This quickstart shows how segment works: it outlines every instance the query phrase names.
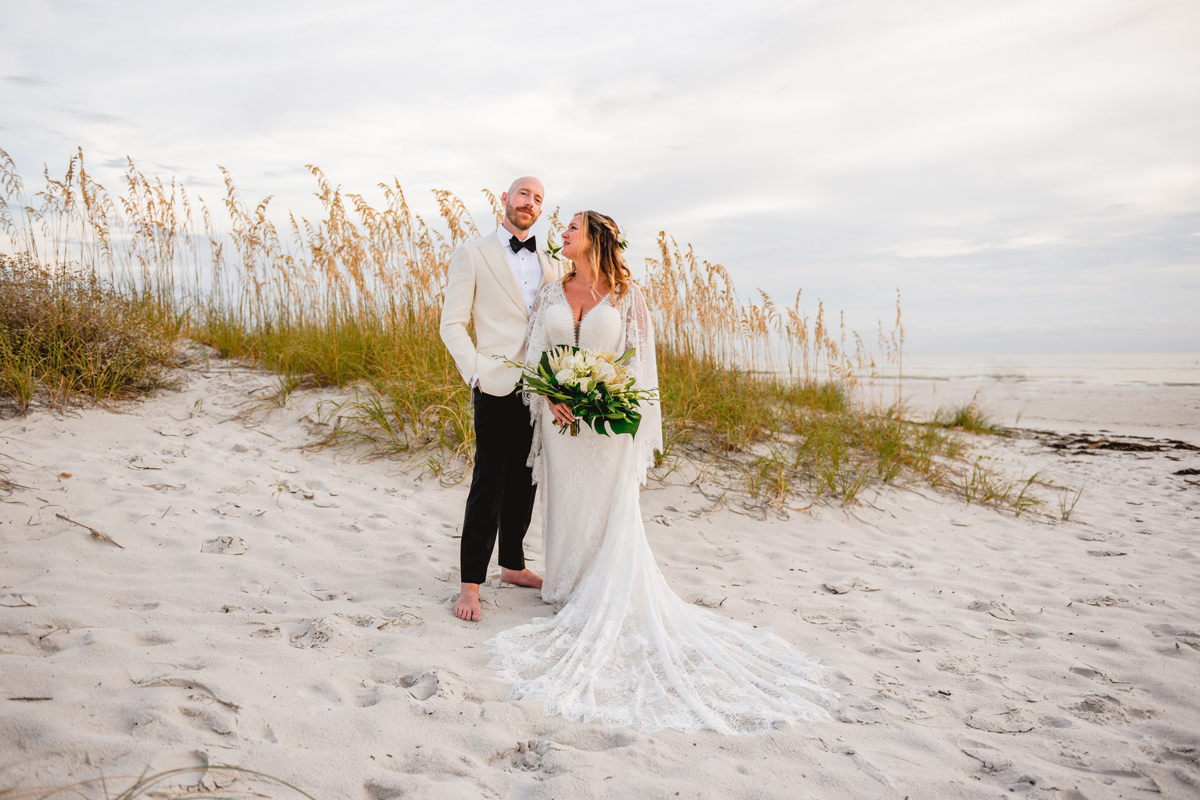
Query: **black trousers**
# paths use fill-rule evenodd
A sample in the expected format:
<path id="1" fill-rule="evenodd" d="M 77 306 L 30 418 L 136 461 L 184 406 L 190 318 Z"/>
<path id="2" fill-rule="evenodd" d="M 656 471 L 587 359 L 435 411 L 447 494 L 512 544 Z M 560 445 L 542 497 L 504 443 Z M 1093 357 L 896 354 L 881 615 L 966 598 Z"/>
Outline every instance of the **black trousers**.
<path id="1" fill-rule="evenodd" d="M 463 523 L 460 557 L 461 582 L 479 584 L 486 582 L 487 569 L 499 534 L 499 566 L 514 570 L 524 570 L 523 540 L 531 520 L 536 491 L 531 468 L 526 465 L 531 446 L 533 431 L 528 410 L 517 391 L 497 398 L 474 387 L 473 397 L 476 438 L 476 457 Z"/>

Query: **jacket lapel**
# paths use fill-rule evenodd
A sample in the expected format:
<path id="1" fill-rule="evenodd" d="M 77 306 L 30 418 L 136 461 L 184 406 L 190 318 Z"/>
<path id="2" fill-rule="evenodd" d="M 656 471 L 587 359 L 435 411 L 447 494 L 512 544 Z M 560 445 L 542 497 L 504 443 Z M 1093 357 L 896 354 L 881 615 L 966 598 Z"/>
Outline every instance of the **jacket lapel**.
<path id="1" fill-rule="evenodd" d="M 490 235 L 485 241 L 480 250 L 485 262 L 492 271 L 497 281 L 503 288 L 511 300 L 516 303 L 524 314 L 528 315 L 528 311 L 506 256 L 503 251 L 501 243 L 495 235 Z"/>

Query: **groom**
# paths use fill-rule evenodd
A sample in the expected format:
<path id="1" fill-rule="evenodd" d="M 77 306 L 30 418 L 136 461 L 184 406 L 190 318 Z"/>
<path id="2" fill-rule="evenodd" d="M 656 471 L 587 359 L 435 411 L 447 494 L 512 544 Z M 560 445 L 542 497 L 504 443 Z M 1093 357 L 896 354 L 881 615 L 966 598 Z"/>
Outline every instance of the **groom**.
<path id="1" fill-rule="evenodd" d="M 516 388 L 520 370 L 505 365 L 496 355 L 523 362 L 526 330 L 532 305 L 540 287 L 562 276 L 558 266 L 528 233 L 541 214 L 544 189 L 537 177 L 518 178 L 501 196 L 505 217 L 497 231 L 458 246 L 451 258 L 440 326 L 441 336 L 473 394 L 476 441 L 476 459 L 465 511 L 460 548 L 461 590 L 453 612 L 462 620 L 481 620 L 479 587 L 486 579 L 488 566 L 498 533 L 501 581 L 540 589 L 543 579 L 525 567 L 523 540 L 531 519 L 536 488 L 526 462 L 532 443 L 531 417 Z M 476 342 L 467 333 L 470 322 L 474 323 Z"/>

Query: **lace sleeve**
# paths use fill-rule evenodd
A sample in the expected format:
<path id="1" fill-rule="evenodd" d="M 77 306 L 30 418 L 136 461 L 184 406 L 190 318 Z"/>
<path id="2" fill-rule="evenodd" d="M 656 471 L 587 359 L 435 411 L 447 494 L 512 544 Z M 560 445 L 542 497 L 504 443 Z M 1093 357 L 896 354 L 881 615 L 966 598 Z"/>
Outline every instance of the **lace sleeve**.
<path id="1" fill-rule="evenodd" d="M 654 334 L 652 319 L 640 289 L 635 282 L 622 304 L 624 308 L 624 349 L 635 348 L 635 352 L 630 361 L 630 367 L 636 379 L 636 386 L 645 389 L 659 389 Z M 661 405 L 659 401 L 640 403 L 642 418 L 634 441 L 641 466 L 639 480 L 644 485 L 646 481 L 646 471 L 654 462 L 656 449 L 662 451 L 663 439 Z"/>
<path id="2" fill-rule="evenodd" d="M 554 282 L 542 287 L 535 299 L 530 314 L 530 319 L 525 340 L 524 361 L 526 367 L 534 367 L 540 360 L 543 353 L 549 349 L 544 319 L 544 311 L 548 304 L 547 296 Z M 532 468 L 532 482 L 539 483 L 542 476 L 542 446 L 541 415 L 548 412 L 547 404 L 541 396 L 523 392 L 522 397 L 523 401 L 529 408 L 533 434 L 531 449 L 526 464 Z"/>

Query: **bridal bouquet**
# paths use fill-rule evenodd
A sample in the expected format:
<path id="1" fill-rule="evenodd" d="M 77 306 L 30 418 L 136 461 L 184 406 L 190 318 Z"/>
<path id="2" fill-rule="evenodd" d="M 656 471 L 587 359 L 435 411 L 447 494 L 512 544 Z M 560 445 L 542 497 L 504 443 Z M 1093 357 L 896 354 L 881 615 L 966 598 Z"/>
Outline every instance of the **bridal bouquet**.
<path id="1" fill-rule="evenodd" d="M 632 348 L 619 357 L 607 351 L 594 351 L 565 344 L 544 353 L 535 368 L 504 359 L 508 364 L 522 368 L 523 391 L 568 404 L 576 420 L 562 429 L 561 434 L 569 428 L 573 436 L 578 434 L 580 420 L 598 433 L 606 435 L 626 433 L 635 435 L 641 420 L 638 403 L 644 400 L 657 400 L 657 390 L 638 389 L 626 363 L 636 351 Z"/>

